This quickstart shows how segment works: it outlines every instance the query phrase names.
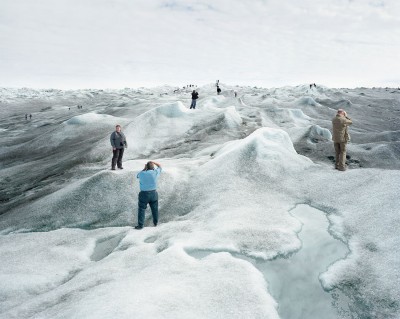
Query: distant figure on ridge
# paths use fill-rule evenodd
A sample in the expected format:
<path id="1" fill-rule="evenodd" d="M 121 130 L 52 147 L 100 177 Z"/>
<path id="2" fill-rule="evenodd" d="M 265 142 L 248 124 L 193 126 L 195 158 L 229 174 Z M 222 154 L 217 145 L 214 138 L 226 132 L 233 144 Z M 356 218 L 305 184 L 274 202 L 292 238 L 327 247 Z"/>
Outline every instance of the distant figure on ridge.
<path id="1" fill-rule="evenodd" d="M 124 134 L 121 130 L 121 125 L 117 124 L 116 126 L 116 130 L 111 134 L 110 138 L 113 154 L 111 169 L 115 171 L 115 169 L 116 164 L 119 169 L 123 169 L 122 164 L 122 160 L 125 147 L 126 149 L 127 147 L 127 143 L 126 138 Z"/>
<path id="2" fill-rule="evenodd" d="M 29 116 L 30 120 L 32 118 L 32 114 L 30 114 Z"/>
<path id="3" fill-rule="evenodd" d="M 28 118 L 28 114 L 25 114 L 25 120 L 29 119 Z"/>
<path id="4" fill-rule="evenodd" d="M 198 91 L 197 93 L 194 89 L 192 93 L 191 92 L 192 98 L 192 102 L 190 108 L 191 110 L 192 108 L 195 109 L 196 107 L 196 101 L 198 98 Z"/>
<path id="5" fill-rule="evenodd" d="M 221 92 L 221 90 L 219 86 L 217 84 L 217 94 L 218 96 Z"/>
<path id="6" fill-rule="evenodd" d="M 157 182 L 160 175 L 162 171 L 161 165 L 153 161 L 148 161 L 143 170 L 136 175 L 139 180 L 140 186 L 140 191 L 138 197 L 138 225 L 134 228 L 138 230 L 144 228 L 145 215 L 145 211 L 147 207 L 147 204 L 149 204 L 151 209 L 153 221 L 153 225 L 156 227 L 158 223 L 158 203 Z"/>
<path id="7" fill-rule="evenodd" d="M 317 87 L 315 83 L 312 85 L 316 88 Z"/>
<path id="8" fill-rule="evenodd" d="M 333 134 L 332 138 L 334 143 L 335 153 L 335 169 L 338 169 L 340 171 L 346 171 L 346 150 L 347 144 L 350 139 L 350 136 L 348 132 L 348 126 L 352 124 L 351 119 L 347 117 L 347 113 L 342 109 L 338 109 L 336 116 L 332 120 L 333 130 Z"/>
<path id="9" fill-rule="evenodd" d="M 234 95 L 236 99 L 237 96 L 237 92 L 238 91 L 234 90 Z"/>

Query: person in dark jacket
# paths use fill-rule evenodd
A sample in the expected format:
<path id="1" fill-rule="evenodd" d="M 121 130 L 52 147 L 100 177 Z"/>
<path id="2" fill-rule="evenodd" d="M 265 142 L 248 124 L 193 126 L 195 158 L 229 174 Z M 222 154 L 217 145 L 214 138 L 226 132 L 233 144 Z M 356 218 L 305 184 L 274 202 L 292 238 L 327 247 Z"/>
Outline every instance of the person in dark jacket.
<path id="1" fill-rule="evenodd" d="M 221 92 L 221 90 L 219 86 L 217 86 L 217 94 L 219 95 Z"/>
<path id="2" fill-rule="evenodd" d="M 115 169 L 116 164 L 119 169 L 123 169 L 122 164 L 122 159 L 125 147 L 126 149 L 127 147 L 127 143 L 126 138 L 124 134 L 121 130 L 120 124 L 116 125 L 116 130 L 111 134 L 110 139 L 111 144 L 113 153 L 112 164 L 111 170 L 115 170 Z"/>
<path id="3" fill-rule="evenodd" d="M 194 89 L 192 93 L 191 92 L 192 98 L 192 102 L 190 108 L 191 110 L 192 108 L 195 109 L 196 107 L 196 101 L 198 98 L 198 91 L 197 93 Z"/>

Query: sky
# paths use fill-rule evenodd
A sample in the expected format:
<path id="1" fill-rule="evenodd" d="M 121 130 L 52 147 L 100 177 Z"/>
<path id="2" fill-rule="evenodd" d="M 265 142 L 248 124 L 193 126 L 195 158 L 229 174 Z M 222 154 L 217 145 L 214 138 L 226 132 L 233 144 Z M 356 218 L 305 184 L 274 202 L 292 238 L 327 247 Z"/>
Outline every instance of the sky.
<path id="1" fill-rule="evenodd" d="M 276 87 L 314 82 L 331 87 L 387 86 L 400 87 L 400 3 L 395 0 L 243 0 L 189 0 L 56 0 L 0 0 L 0 87 L 58 88 L 63 89 L 96 88 L 118 88 L 162 85 L 167 84 L 181 86 L 188 84 L 200 85 L 214 82 L 218 79 L 221 83 L 269 87 Z"/>

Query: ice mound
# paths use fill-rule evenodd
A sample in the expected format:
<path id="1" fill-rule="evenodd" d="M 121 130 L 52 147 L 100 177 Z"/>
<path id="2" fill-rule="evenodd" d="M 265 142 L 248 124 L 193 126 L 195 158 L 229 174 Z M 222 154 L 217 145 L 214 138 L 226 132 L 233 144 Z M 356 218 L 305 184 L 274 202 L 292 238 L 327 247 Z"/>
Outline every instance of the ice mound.
<path id="1" fill-rule="evenodd" d="M 49 251 L 45 248 L 39 256 L 32 256 L 28 249 L 22 249 L 23 253 L 19 259 L 25 264 L 34 262 L 29 270 L 22 268 L 23 273 L 13 273 L 13 279 L 24 281 L 29 275 L 36 290 L 30 292 L 29 285 L 15 287 L 14 291 L 7 291 L 8 307 L 2 314 L 6 318 L 16 318 L 31 317 L 40 313 L 41 318 L 155 318 L 223 318 L 227 316 L 234 319 L 255 318 L 278 319 L 275 300 L 267 293 L 267 285 L 261 273 L 248 262 L 234 258 L 227 253 L 215 254 L 199 260 L 188 255 L 178 246 L 172 247 L 158 254 L 152 244 L 139 243 L 124 250 L 117 249 L 100 262 L 89 263 L 89 257 L 94 245 L 80 231 L 60 230 L 52 233 L 36 234 L 37 243 L 45 246 L 56 247 Z M 45 268 L 35 269 L 36 261 L 41 257 L 47 259 L 54 258 L 57 262 Z M 23 248 L 24 239 L 22 234 L 13 237 L 16 247 Z M 41 275 L 45 280 L 45 275 L 52 279 L 48 286 L 38 284 Z M 117 230 L 103 230 L 103 235 L 118 236 Z M 92 236 L 92 240 L 100 237 L 99 231 L 87 233 Z M 63 237 L 70 238 L 77 237 L 72 243 L 62 242 Z M 148 295 L 152 295 L 156 303 L 148 301 Z"/>
<path id="2" fill-rule="evenodd" d="M 294 103 L 296 104 L 304 106 L 316 106 L 319 104 L 311 97 L 301 97 Z"/>
<path id="3" fill-rule="evenodd" d="M 351 157 L 351 161 L 357 161 L 361 167 L 367 167 L 383 168 L 392 169 L 400 169 L 400 142 L 380 143 L 374 142 L 376 143 L 360 144 L 357 145 L 349 143 L 348 147 L 349 153 Z"/>
<path id="4" fill-rule="evenodd" d="M 173 103 L 160 106 L 154 109 L 144 113 L 144 114 L 141 116 L 146 117 L 151 113 L 156 113 L 164 116 L 168 118 L 176 118 L 184 116 L 184 114 L 188 112 L 188 109 L 184 106 L 182 102 L 178 101 L 178 102 Z"/>
<path id="5" fill-rule="evenodd" d="M 342 99 L 338 101 L 334 101 L 332 104 L 333 107 L 337 109 L 341 108 L 343 109 L 347 109 L 351 107 L 352 106 L 352 102 L 350 100 L 346 99 Z"/>
<path id="6" fill-rule="evenodd" d="M 238 112 L 236 110 L 234 106 L 233 106 L 226 108 L 226 110 L 224 113 L 224 117 L 226 125 L 229 128 L 235 128 L 241 125 L 242 123 L 242 119 Z"/>
<path id="7" fill-rule="evenodd" d="M 293 127 L 293 125 L 296 126 L 300 127 L 304 126 L 308 126 L 310 123 L 311 118 L 305 114 L 304 113 L 301 109 L 284 108 L 280 108 L 274 107 L 276 108 L 271 109 L 271 115 L 275 123 L 285 126 Z"/>
<path id="8" fill-rule="evenodd" d="M 203 108 L 207 108 L 211 107 L 213 108 L 220 103 L 224 101 L 225 101 L 225 96 L 221 95 L 217 95 L 219 96 L 215 96 L 207 98 L 202 99 L 202 104 Z"/>
<path id="9" fill-rule="evenodd" d="M 1 287 L 0 296 L 1 316 L 3 319 L 4 312 L 34 299 L 41 294 L 45 294 L 70 281 L 85 267 L 91 263 L 90 255 L 93 251 L 98 240 L 118 236 L 126 230 L 122 229 L 109 229 L 106 234 L 100 230 L 89 232 L 77 229 L 62 229 L 55 231 L 42 233 L 40 232 L 28 234 L 10 234 L 0 242 L 0 257 L 2 264 L 0 275 Z M 9 258 L 9 254 L 13 254 L 13 258 Z M 21 314 L 19 318 L 25 317 Z M 48 261 L 43 263 L 43 259 Z"/>
<path id="10" fill-rule="evenodd" d="M 173 147 L 177 147 L 193 136 L 198 132 L 213 126 L 218 130 L 225 128 L 234 128 L 241 124 L 241 117 L 236 111 L 234 107 L 219 108 L 209 105 L 205 111 L 200 105 L 194 110 L 187 109 L 182 102 L 175 102 L 157 107 L 146 112 L 135 118 L 133 122 L 127 126 L 124 132 L 127 137 L 128 143 L 127 156 L 135 157 L 141 154 L 149 155 L 149 154 Z M 135 141 L 130 144 L 129 141 Z"/>
<path id="11" fill-rule="evenodd" d="M 156 107 L 136 117 L 124 130 L 128 143 L 128 148 L 126 151 L 126 156 L 136 157 L 140 154 L 149 154 L 162 148 L 167 147 L 168 143 L 178 143 L 184 140 L 186 132 L 190 129 L 193 124 L 193 113 L 184 106 L 182 102 L 174 102 Z"/>
<path id="12" fill-rule="evenodd" d="M 132 208 L 135 207 L 133 196 L 129 196 L 133 188 L 132 176 L 125 174 L 114 174 L 108 171 L 103 171 L 89 178 L 84 179 L 71 184 L 64 188 L 40 199 L 34 203 L 28 208 L 21 209 L 17 212 L 12 214 L 8 220 L 3 219 L 0 223 L 0 228 L 9 230 L 28 229 L 36 231 L 46 231 L 56 229 L 62 227 L 68 227 L 91 228 L 105 226 L 117 226 L 126 225 L 132 222 Z"/>
<path id="13" fill-rule="evenodd" d="M 184 197 L 191 201 L 191 211 L 181 219 L 186 221 L 186 231 L 174 231 L 178 235 L 168 239 L 169 242 L 179 244 L 191 250 L 206 249 L 217 251 L 225 250 L 268 259 L 281 254 L 285 255 L 299 248 L 299 243 L 296 234 L 300 226 L 298 221 L 291 216 L 288 212 L 297 199 L 287 194 L 282 198 L 280 192 L 290 180 L 282 177 L 303 174 L 305 169 L 313 165 L 310 160 L 297 154 L 287 133 L 279 129 L 261 128 L 242 140 L 227 143 L 215 154 L 213 159 L 202 165 L 191 179 Z"/>
<path id="14" fill-rule="evenodd" d="M 284 131 L 280 129 L 270 128 L 260 128 L 244 139 L 239 141 L 230 142 L 215 154 L 215 160 L 208 164 L 217 167 L 219 162 L 224 162 L 224 167 L 235 167 L 237 171 L 240 171 L 240 167 L 248 167 L 248 165 L 256 165 L 263 170 L 271 169 L 271 173 L 276 171 L 295 170 L 302 170 L 313 163 L 310 160 L 297 154 L 293 146 L 293 144 L 288 134 Z"/>
<path id="15" fill-rule="evenodd" d="M 105 122 L 106 123 L 112 123 L 112 124 L 116 123 L 116 118 L 113 116 L 105 114 L 88 113 L 80 115 L 76 116 L 75 116 L 68 120 L 64 122 L 65 124 L 70 125 L 81 125 Z"/>
<path id="16" fill-rule="evenodd" d="M 321 139 L 324 139 L 330 141 L 332 140 L 332 135 L 330 131 L 328 129 L 320 127 L 319 125 L 312 125 L 310 128 L 308 136 L 308 138 L 312 140 L 313 141 L 317 141 Z"/>

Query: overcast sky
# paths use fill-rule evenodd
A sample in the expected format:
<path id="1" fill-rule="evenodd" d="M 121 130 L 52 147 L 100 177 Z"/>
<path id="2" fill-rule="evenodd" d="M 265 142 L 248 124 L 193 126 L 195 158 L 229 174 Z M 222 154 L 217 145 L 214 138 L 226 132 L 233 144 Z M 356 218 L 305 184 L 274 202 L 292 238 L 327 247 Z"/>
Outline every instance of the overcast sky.
<path id="1" fill-rule="evenodd" d="M 400 87 L 400 0 L 202 0 L 196 1 L 166 0 L 0 0 L 0 87 L 64 88 L 118 88 L 161 85 L 165 84 L 178 85 L 211 83 L 218 79 L 223 83 L 274 87 L 314 82 L 332 87 L 381 86 Z"/>

